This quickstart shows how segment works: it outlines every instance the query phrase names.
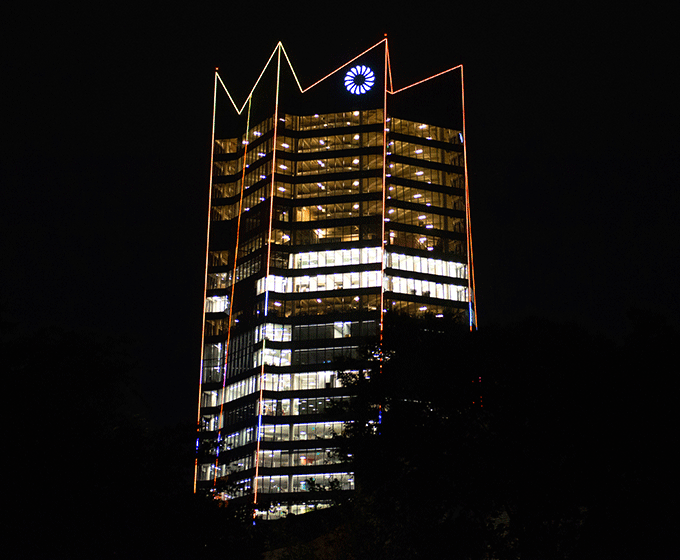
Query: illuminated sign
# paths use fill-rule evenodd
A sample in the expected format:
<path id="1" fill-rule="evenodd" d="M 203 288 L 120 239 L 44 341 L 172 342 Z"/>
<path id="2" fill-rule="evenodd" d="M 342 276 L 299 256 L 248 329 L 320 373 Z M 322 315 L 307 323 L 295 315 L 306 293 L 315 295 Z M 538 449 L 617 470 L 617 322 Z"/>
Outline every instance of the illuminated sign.
<path id="1" fill-rule="evenodd" d="M 359 95 L 366 93 L 372 88 L 375 82 L 375 76 L 373 71 L 369 67 L 362 65 L 357 65 L 349 70 L 345 76 L 344 83 L 347 90 L 352 94 Z"/>

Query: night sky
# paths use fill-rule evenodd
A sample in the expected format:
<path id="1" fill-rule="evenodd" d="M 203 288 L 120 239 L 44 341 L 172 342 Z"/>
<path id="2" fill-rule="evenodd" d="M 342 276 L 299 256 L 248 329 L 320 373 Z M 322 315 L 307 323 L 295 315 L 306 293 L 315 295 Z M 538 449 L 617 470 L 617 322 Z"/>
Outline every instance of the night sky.
<path id="1" fill-rule="evenodd" d="M 399 87 L 461 63 L 465 66 L 468 158 L 480 328 L 534 316 L 574 322 L 595 333 L 618 339 L 627 333 L 626 312 L 631 308 L 650 310 L 678 325 L 678 112 L 678 78 L 672 12 L 594 12 L 588 3 L 459 7 L 453 2 L 401 4 L 389 13 L 385 3 L 341 3 L 332 10 L 293 1 L 271 11 L 254 2 L 234 11 L 227 2 L 180 6 L 158 3 L 58 4 L 12 10 L 3 18 L 14 33 L 5 35 L 2 94 L 3 106 L 0 302 L 4 316 L 28 329 L 49 326 L 131 337 L 140 343 L 148 386 L 163 385 L 147 397 L 160 423 L 194 420 L 199 359 L 214 67 L 241 103 L 278 41 L 282 41 L 304 86 L 388 36 L 395 84 Z"/>

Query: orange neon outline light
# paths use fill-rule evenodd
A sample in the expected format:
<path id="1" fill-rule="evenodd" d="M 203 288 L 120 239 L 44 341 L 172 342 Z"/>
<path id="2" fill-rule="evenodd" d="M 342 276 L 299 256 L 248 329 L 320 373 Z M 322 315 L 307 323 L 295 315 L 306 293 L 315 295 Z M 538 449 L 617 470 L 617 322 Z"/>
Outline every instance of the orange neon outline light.
<path id="1" fill-rule="evenodd" d="M 271 255 L 275 187 L 276 154 L 278 131 L 279 96 L 281 61 L 281 49 L 278 49 L 276 90 L 275 95 L 274 128 L 272 146 L 272 164 L 270 198 L 270 207 L 267 240 L 267 254 L 265 272 L 265 279 L 264 286 L 265 290 L 264 307 L 264 316 L 268 318 L 269 294 L 269 283 Z M 259 464 L 259 459 L 261 451 L 261 433 L 263 409 L 263 398 L 265 375 L 265 362 L 264 360 L 266 340 L 264 336 L 262 338 L 262 346 L 263 356 L 261 365 L 259 385 L 259 391 L 257 407 L 258 411 L 258 421 L 256 437 L 255 466 L 255 474 L 253 483 L 254 495 L 254 504 L 257 504 L 258 492 Z M 256 514 L 256 510 L 253 510 L 253 518 Z"/>
<path id="2" fill-rule="evenodd" d="M 233 310 L 233 305 L 235 289 L 237 268 L 238 252 L 240 241 L 240 234 L 242 215 L 243 202 L 245 189 L 245 177 L 247 168 L 245 164 L 249 144 L 250 124 L 250 116 L 251 104 L 249 99 L 248 104 L 244 149 L 242 157 L 244 162 L 241 181 L 239 204 L 239 210 L 237 220 L 237 228 L 236 243 L 234 253 L 234 263 L 232 272 L 232 276 L 227 329 L 227 339 L 224 354 L 224 359 L 222 375 L 222 403 L 220 404 L 219 423 L 218 429 L 221 430 L 223 426 L 224 395 L 226 384 L 227 371 L 231 334 Z M 216 485 L 218 466 L 219 468 L 219 448 L 215 461 L 215 470 L 213 484 Z"/>
<path id="3" fill-rule="evenodd" d="M 206 240 L 206 248 L 202 316 L 201 349 L 201 357 L 199 377 L 198 405 L 197 420 L 197 439 L 200 432 L 201 400 L 202 398 L 202 382 L 204 362 L 205 317 L 206 308 L 207 283 L 209 260 L 209 245 L 212 203 L 213 174 L 214 154 L 215 132 L 217 92 L 218 69 L 216 67 L 215 72 L 213 103 L 213 111 L 211 141 L 210 165 L 209 176 L 208 210 Z M 194 494 L 196 493 L 198 469 L 198 450 L 196 450 L 193 489 Z"/>
<path id="4" fill-rule="evenodd" d="M 461 71 L 461 92 L 463 120 L 463 149 L 464 163 L 466 219 L 468 262 L 468 287 L 471 292 L 468 297 L 471 302 L 475 328 L 477 323 L 469 196 L 469 182 L 467 162 L 467 142 L 464 97 L 463 64 L 458 65 L 398 89 L 394 89 L 387 37 L 383 39 L 307 87 L 302 87 L 288 55 L 281 42 L 277 44 L 240 109 L 238 107 L 216 69 L 213 116 L 213 145 L 211 149 L 211 166 L 210 181 L 212 193 L 212 165 L 214 154 L 214 133 L 215 127 L 217 80 L 221 84 L 234 108 L 239 115 L 249 106 L 253 95 L 265 72 L 276 54 L 277 58 L 277 75 L 275 105 L 271 187 L 270 192 L 270 212 L 268 232 L 265 284 L 265 302 L 264 316 L 268 314 L 268 279 L 270 272 L 274 193 L 275 195 L 276 145 L 278 129 L 279 95 L 282 51 L 301 93 L 305 93 L 380 45 L 384 43 L 385 55 L 383 105 L 383 155 L 382 186 L 383 196 L 381 238 L 382 243 L 380 329 L 380 342 L 383 335 L 384 305 L 385 233 L 386 173 L 387 145 L 387 94 L 394 95 L 458 69 Z M 258 400 L 258 417 L 257 447 L 255 457 L 254 502 L 257 503 L 259 470 L 260 434 L 263 392 L 265 371 L 262 363 L 260 375 L 260 392 Z M 234 270 L 230 307 L 225 366 L 227 362 L 235 281 L 235 268 Z M 243 198 L 244 179 L 242 179 L 234 268 L 238 251 L 241 213 Z M 205 296 L 207 284 L 208 251 L 206 248 L 206 277 L 204 289 L 204 320 L 203 331 L 205 331 Z M 198 419 L 200 428 L 200 384 L 199 387 L 199 415 Z M 197 463 L 196 462 L 194 488 L 194 492 L 196 485 Z M 203 366 L 203 349 L 201 371 Z"/>

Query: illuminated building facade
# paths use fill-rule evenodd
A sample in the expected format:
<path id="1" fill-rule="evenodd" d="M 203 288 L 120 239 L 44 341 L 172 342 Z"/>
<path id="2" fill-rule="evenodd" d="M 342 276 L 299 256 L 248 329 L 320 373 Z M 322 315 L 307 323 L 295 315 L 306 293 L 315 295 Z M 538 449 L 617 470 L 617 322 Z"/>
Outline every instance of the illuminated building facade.
<path id="1" fill-rule="evenodd" d="M 476 327 L 462 100 L 462 67 L 457 67 L 397 91 L 393 87 L 386 39 L 303 90 L 281 43 L 277 46 L 243 106 L 238 107 L 216 71 L 214 96 L 225 93 L 231 105 L 223 134 L 217 108 L 214 123 L 202 361 L 199 397 L 196 491 L 210 491 L 223 499 L 254 503 L 256 515 L 270 518 L 329 505 L 329 490 L 352 491 L 354 483 L 351 465 L 341 460 L 334 437 L 349 419 L 344 406 L 351 395 L 338 381 L 334 363 L 340 358 L 360 369 L 359 349 L 380 342 L 384 324 L 392 314 L 459 316 Z M 456 100 L 461 126 L 453 129 L 412 119 L 413 94 L 453 77 L 449 98 Z M 398 97 L 408 116 L 400 119 Z"/>

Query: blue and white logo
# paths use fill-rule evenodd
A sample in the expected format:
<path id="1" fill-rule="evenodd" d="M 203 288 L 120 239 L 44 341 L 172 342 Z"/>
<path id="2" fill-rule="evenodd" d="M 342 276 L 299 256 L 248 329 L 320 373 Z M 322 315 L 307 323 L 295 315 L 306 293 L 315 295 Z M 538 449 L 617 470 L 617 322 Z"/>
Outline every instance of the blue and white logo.
<path id="1" fill-rule="evenodd" d="M 375 82 L 375 76 L 373 71 L 369 67 L 362 65 L 357 65 L 349 70 L 345 76 L 344 84 L 347 90 L 352 94 L 359 95 L 366 93 L 372 88 Z"/>

